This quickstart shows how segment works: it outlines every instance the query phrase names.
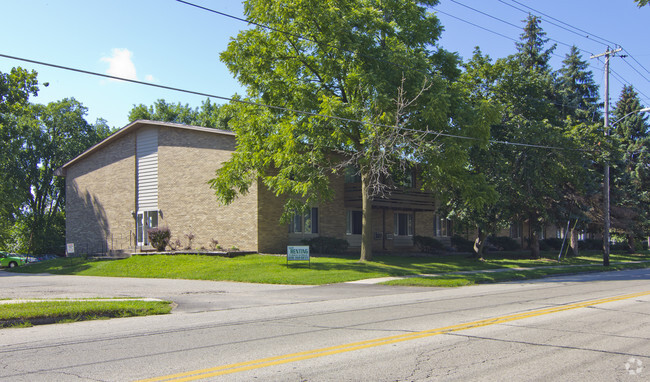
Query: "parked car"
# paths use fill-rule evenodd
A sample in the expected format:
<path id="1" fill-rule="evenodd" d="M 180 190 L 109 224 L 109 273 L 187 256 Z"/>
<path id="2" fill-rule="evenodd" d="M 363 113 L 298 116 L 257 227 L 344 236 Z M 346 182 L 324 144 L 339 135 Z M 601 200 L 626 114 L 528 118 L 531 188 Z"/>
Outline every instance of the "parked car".
<path id="1" fill-rule="evenodd" d="M 8 253 L 3 251 L 0 251 L 0 267 L 4 267 L 13 268 L 20 265 L 24 265 L 26 262 L 26 258 L 11 254 Z"/>

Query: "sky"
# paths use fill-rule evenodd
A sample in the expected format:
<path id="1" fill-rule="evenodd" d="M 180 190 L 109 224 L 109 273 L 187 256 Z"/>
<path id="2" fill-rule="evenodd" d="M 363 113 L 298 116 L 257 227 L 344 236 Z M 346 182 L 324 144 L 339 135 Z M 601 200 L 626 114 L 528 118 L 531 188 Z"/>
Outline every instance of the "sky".
<path id="1" fill-rule="evenodd" d="M 0 13 L 3 25 L 0 35 L 0 54 L 137 80 L 142 82 L 226 97 L 246 93 L 219 59 L 219 55 L 238 32 L 250 27 L 245 23 L 172 0 L 0 0 Z M 558 43 L 551 61 L 553 68 L 558 69 L 570 46 L 574 44 L 582 50 L 582 58 L 590 62 L 595 82 L 600 85 L 601 98 L 604 93 L 604 58 L 590 59 L 591 55 L 604 53 L 608 47 L 621 46 L 625 49 L 610 60 L 610 100 L 613 107 L 624 85 L 633 85 L 639 93 L 643 106 L 650 106 L 650 5 L 639 9 L 632 0 L 443 0 L 430 11 L 436 12 L 445 29 L 439 44 L 444 49 L 457 53 L 464 59 L 471 58 L 474 47 L 478 46 L 494 60 L 516 52 L 515 44 L 529 12 L 542 18 L 541 26 L 551 40 L 548 44 Z M 42 104 L 73 97 L 88 108 L 87 121 L 94 122 L 101 117 L 112 127 L 118 128 L 127 125 L 129 111 L 138 104 L 152 105 L 157 99 L 199 107 L 206 97 L 104 78 L 7 58 L 0 56 L 0 71 L 5 73 L 17 66 L 37 71 L 40 83 L 49 83 L 30 101 Z M 244 19 L 243 6 L 239 1 L 217 0 L 191 0 L 197 4 Z M 215 103 L 225 102 L 214 98 Z"/>

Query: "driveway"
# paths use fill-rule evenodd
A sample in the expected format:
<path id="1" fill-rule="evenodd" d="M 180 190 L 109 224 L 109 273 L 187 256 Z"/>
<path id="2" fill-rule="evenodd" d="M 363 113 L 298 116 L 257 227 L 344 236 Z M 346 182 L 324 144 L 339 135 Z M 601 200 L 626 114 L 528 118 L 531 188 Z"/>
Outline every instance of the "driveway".
<path id="1" fill-rule="evenodd" d="M 58 275 L 46 274 L 24 274 L 0 271 L 0 298 L 20 299 L 41 298 L 83 298 L 106 297 L 139 297 L 156 298 L 173 301 L 179 306 L 173 312 L 201 312 L 250 307 L 271 306 L 283 304 L 323 301 L 353 297 L 374 296 L 389 294 L 416 293 L 430 288 L 389 287 L 381 285 L 338 284 L 315 286 L 262 284 L 213 281 L 173 279 L 154 279 Z"/>

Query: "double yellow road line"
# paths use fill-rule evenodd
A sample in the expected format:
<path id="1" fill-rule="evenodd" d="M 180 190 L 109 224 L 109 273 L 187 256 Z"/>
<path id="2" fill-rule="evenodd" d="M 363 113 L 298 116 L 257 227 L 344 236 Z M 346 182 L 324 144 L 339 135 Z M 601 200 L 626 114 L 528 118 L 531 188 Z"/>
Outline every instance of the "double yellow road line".
<path id="1" fill-rule="evenodd" d="M 650 295 L 650 291 L 630 294 L 558 306 L 470 322 L 439 328 L 357 342 L 266 358 L 215 367 L 142 380 L 137 382 L 182 381 L 190 381 L 272 366 L 343 353 L 358 350 L 380 346 L 464 330 L 498 324 L 585 307 Z"/>

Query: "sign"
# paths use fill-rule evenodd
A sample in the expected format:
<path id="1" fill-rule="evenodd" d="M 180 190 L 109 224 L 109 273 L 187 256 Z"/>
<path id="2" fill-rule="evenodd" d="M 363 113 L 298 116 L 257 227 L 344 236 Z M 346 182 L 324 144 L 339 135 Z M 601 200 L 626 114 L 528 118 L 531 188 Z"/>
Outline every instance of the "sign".
<path id="1" fill-rule="evenodd" d="M 69 254 L 74 254 L 74 243 L 67 243 L 66 248 L 66 253 Z"/>
<path id="2" fill-rule="evenodd" d="M 287 246 L 287 266 L 289 261 L 310 261 L 310 255 L 309 246 Z"/>
<path id="3" fill-rule="evenodd" d="M 287 261 L 309 261 L 310 257 L 309 246 L 287 246 Z"/>

